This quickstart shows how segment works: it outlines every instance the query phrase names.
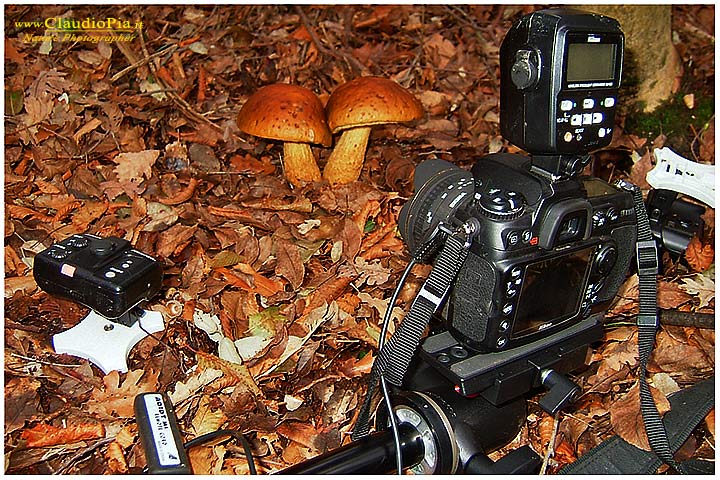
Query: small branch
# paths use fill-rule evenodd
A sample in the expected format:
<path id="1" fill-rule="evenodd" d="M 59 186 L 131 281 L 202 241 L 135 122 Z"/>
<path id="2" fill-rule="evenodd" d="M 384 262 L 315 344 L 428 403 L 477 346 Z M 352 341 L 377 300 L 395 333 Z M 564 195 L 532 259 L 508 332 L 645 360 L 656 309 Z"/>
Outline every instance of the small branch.
<path id="1" fill-rule="evenodd" d="M 552 433 L 546 453 L 544 457 L 542 465 L 539 474 L 541 475 L 545 475 L 549 462 L 550 458 L 552 458 L 554 454 L 554 446 L 557 434 L 559 427 L 559 420 L 560 412 L 557 412 L 554 417 L 553 429 Z"/>
<path id="2" fill-rule="evenodd" d="M 309 19 L 300 5 L 296 5 L 296 10 L 301 18 L 302 22 L 316 47 L 321 53 L 337 58 L 341 58 L 348 62 L 353 69 L 359 74 L 367 71 L 367 68 L 353 56 L 340 51 L 337 52 L 327 48 L 323 45 L 314 30 Z"/>
<path id="3" fill-rule="evenodd" d="M 57 471 L 52 474 L 59 475 L 64 473 L 68 469 L 76 462 L 82 459 L 86 455 L 103 446 L 110 443 L 116 439 L 114 438 L 105 438 L 96 442 L 81 450 L 74 455 L 69 459 L 63 463 L 63 464 Z"/>
<path id="4" fill-rule="evenodd" d="M 175 52 L 179 47 L 177 45 L 173 45 L 165 49 L 160 50 L 140 60 L 134 64 L 130 65 L 122 70 L 111 77 L 110 82 L 113 83 L 127 74 L 132 71 L 146 64 L 152 60 L 156 58 L 165 54 L 171 54 Z"/>

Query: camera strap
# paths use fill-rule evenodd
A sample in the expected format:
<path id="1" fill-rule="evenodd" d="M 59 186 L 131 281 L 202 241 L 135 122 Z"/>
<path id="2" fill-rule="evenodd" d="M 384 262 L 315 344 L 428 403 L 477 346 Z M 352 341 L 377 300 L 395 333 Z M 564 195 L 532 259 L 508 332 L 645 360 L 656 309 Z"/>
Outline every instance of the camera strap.
<path id="1" fill-rule="evenodd" d="M 632 194 L 637 221 L 636 257 L 639 281 L 639 312 L 637 318 L 639 358 L 640 364 L 638 369 L 641 410 L 649 444 L 659 459 L 681 473 L 685 473 L 685 469 L 679 463 L 675 461 L 670 447 L 666 430 L 658 411 L 650 390 L 647 380 L 647 366 L 655 343 L 657 330 L 659 326 L 657 300 L 657 274 L 659 270 L 657 247 L 652 235 L 648 216 L 643 199 L 641 190 L 635 185 L 621 180 L 618 185 Z"/>
<path id="2" fill-rule="evenodd" d="M 373 394 L 382 376 L 393 385 L 400 386 L 414 354 L 433 315 L 443 302 L 456 276 L 468 253 L 468 242 L 456 235 L 447 235 L 446 240 L 436 258 L 431 271 L 412 303 L 408 312 L 389 341 L 383 346 L 373 364 L 368 381 L 368 390 L 352 435 L 353 441 L 368 435 L 370 428 L 370 416 Z"/>

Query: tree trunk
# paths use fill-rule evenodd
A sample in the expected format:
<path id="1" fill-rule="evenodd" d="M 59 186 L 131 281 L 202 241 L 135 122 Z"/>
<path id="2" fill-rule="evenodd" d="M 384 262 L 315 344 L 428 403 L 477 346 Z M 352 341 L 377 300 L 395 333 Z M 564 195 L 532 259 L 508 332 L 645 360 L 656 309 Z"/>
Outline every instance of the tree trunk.
<path id="1" fill-rule="evenodd" d="M 677 90 L 682 70 L 682 64 L 672 42 L 672 5 L 585 5 L 580 8 L 614 18 L 618 20 L 625 35 L 625 59 L 623 69 L 623 84 L 636 84 L 637 101 L 642 103 L 646 112 L 652 111 Z"/>

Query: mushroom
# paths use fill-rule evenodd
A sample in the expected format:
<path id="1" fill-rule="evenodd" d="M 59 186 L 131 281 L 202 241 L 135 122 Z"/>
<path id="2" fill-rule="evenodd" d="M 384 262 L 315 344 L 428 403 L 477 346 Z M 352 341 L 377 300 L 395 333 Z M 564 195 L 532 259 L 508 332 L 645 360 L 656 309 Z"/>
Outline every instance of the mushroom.
<path id="1" fill-rule="evenodd" d="M 374 125 L 410 122 L 421 118 L 424 113 L 421 103 L 409 92 L 394 81 L 378 77 L 361 77 L 346 83 L 337 88 L 329 98 L 326 107 L 328 124 L 333 134 L 343 132 L 327 162 L 322 175 L 332 184 L 344 184 L 357 180 L 361 172 L 371 128 Z"/>
<path id="2" fill-rule="evenodd" d="M 332 136 L 328 128 L 323 106 L 318 97 L 311 91 L 302 87 L 288 84 L 273 84 L 262 87 L 249 98 L 243 106 L 237 116 L 237 125 L 241 131 L 263 138 L 283 141 L 283 164 L 286 178 L 293 186 L 299 186 L 306 182 L 321 180 L 321 173 L 309 144 L 319 144 L 328 147 L 332 144 Z"/>

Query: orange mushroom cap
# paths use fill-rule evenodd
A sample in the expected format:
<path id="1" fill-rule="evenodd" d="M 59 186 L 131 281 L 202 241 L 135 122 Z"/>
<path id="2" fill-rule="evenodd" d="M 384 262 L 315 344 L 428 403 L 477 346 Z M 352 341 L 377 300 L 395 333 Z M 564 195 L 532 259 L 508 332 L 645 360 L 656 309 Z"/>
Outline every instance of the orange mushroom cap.
<path id="1" fill-rule="evenodd" d="M 326 107 L 328 125 L 333 134 L 349 128 L 377 125 L 381 124 L 410 122 L 422 118 L 424 114 L 423 107 L 416 97 L 394 81 L 379 77 L 361 77 L 350 81 L 338 87 L 329 98 Z"/>
<path id="2" fill-rule="evenodd" d="M 332 136 L 327 126 L 324 108 L 317 96 L 310 90 L 295 85 L 285 84 L 273 84 L 261 88 L 252 95 L 243 106 L 237 116 L 237 124 L 241 131 L 260 137 L 287 142 L 320 144 L 327 147 L 332 144 Z"/>

